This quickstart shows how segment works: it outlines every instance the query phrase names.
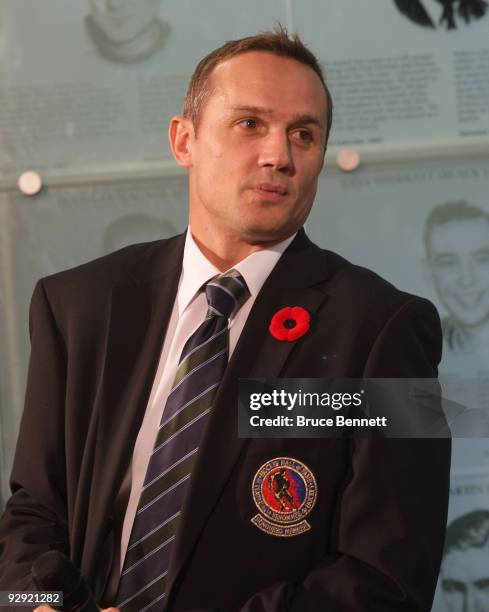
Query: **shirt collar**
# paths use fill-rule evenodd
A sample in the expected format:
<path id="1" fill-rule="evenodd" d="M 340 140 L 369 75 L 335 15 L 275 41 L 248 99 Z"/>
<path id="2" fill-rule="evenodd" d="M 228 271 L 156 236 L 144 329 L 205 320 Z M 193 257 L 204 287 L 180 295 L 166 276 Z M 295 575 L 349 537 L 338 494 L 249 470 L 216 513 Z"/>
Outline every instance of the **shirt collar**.
<path id="1" fill-rule="evenodd" d="M 196 244 L 192 236 L 190 227 L 187 227 L 181 277 L 177 297 L 179 315 L 180 317 L 198 293 L 201 287 L 212 278 L 222 272 L 208 260 Z M 232 267 L 244 277 L 251 295 L 255 299 L 265 281 L 285 250 L 296 236 L 297 232 L 281 242 L 262 250 L 254 252 Z"/>

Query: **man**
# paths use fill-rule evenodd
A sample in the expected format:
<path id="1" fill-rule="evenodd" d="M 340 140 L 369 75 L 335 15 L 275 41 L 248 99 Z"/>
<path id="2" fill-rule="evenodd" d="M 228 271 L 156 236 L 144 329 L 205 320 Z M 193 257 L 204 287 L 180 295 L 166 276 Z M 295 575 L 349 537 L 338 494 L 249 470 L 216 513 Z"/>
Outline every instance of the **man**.
<path id="1" fill-rule="evenodd" d="M 449 31 L 457 28 L 456 16 L 462 19 L 466 24 L 470 24 L 473 19 L 479 19 L 485 15 L 487 10 L 488 4 L 485 0 L 422 0 L 394 0 L 396 7 L 413 22 L 424 27 L 437 28 L 435 24 L 439 24 Z"/>
<path id="2" fill-rule="evenodd" d="M 188 232 L 175 238 L 127 248 L 76 269 L 39 281 L 31 308 L 32 352 L 25 410 L 11 480 L 13 494 L 0 525 L 0 587 L 28 588 L 31 562 L 49 547 L 66 551 L 85 576 L 99 605 L 131 610 L 219 611 L 429 611 L 442 555 L 447 510 L 450 445 L 449 440 L 241 439 L 237 437 L 238 377 L 435 377 L 441 349 L 440 321 L 431 303 L 399 291 L 372 273 L 310 243 L 302 228 L 313 203 L 331 124 L 332 102 L 315 56 L 297 39 L 280 30 L 224 44 L 201 61 L 192 77 L 182 117 L 172 118 L 169 134 L 175 160 L 188 169 L 190 208 Z M 284 469 L 298 509 L 281 506 L 273 494 L 272 477 Z M 301 331 L 281 341 L 271 320 L 287 306 L 296 306 L 282 327 Z M 215 367 L 229 356 L 221 380 Z M 192 381 L 201 390 L 186 400 Z"/>
<path id="3" fill-rule="evenodd" d="M 447 536 L 442 566 L 442 587 L 447 606 L 447 612 L 484 612 L 489 610 L 489 510 L 476 510 L 462 516 L 452 522 L 447 529 Z"/>
<path id="4" fill-rule="evenodd" d="M 89 0 L 91 13 L 85 20 L 86 29 L 99 55 L 109 60 L 121 63 L 133 63 L 142 61 L 148 58 L 158 51 L 164 44 L 168 36 L 169 26 L 158 18 L 162 0 L 96 0 Z"/>
<path id="5" fill-rule="evenodd" d="M 461 201 L 453 201 L 435 207 L 431 212 L 426 222 L 424 237 L 427 258 L 436 291 L 441 303 L 449 313 L 442 321 L 444 339 L 450 349 L 463 349 L 472 350 L 478 347 L 483 348 L 489 346 L 489 214 L 480 208 Z"/>

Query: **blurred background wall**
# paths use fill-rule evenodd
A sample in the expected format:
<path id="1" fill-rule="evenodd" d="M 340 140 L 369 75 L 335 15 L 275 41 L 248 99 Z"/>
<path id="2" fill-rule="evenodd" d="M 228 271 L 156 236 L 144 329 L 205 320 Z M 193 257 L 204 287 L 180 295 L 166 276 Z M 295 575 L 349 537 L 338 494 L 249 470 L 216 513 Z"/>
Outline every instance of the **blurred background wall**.
<path id="1" fill-rule="evenodd" d="M 223 1 L 213 0 L 43 0 L 3 0 L 0 9 L 0 509 L 9 495 L 8 481 L 22 408 L 28 356 L 28 305 L 35 282 L 41 277 L 89 260 L 131 243 L 171 236 L 187 227 L 187 180 L 170 157 L 166 133 L 169 118 L 180 111 L 187 82 L 198 60 L 222 42 L 271 28 L 277 20 L 300 35 L 322 61 L 335 104 L 335 115 L 326 165 L 314 207 L 306 228 L 313 241 L 381 274 L 401 289 L 429 297 L 438 307 L 443 320 L 445 346 L 440 371 L 447 385 L 463 391 L 477 438 L 455 440 L 450 511 L 450 542 L 434 610 L 489 609 L 489 566 L 480 561 L 489 546 L 489 404 L 489 12 L 483 0 L 313 0 Z M 469 603 L 462 572 L 479 574 L 480 588 Z"/>

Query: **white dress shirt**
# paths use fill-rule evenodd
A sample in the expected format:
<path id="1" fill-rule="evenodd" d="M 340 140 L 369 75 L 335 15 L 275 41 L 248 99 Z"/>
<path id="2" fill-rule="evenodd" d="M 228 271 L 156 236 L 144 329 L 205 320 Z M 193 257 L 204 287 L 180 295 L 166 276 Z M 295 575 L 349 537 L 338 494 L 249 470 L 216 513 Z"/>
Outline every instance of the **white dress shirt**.
<path id="1" fill-rule="evenodd" d="M 207 299 L 204 291 L 200 291 L 201 287 L 212 278 L 221 273 L 204 255 L 196 244 L 189 228 L 186 235 L 181 276 L 155 377 L 142 424 L 135 443 L 132 460 L 116 499 L 115 532 L 116 538 L 120 540 L 120 547 L 115 556 L 104 599 L 114 605 L 118 583 L 139 499 L 151 453 L 153 449 L 155 437 L 172 384 L 182 350 L 187 340 L 204 320 L 207 312 Z M 229 323 L 229 356 L 231 356 L 255 300 L 265 281 L 285 250 L 294 239 L 294 235 L 273 246 L 253 253 L 232 267 L 243 276 L 251 295 L 237 312 L 231 316 Z M 129 492 L 129 500 L 125 509 L 125 501 Z"/>

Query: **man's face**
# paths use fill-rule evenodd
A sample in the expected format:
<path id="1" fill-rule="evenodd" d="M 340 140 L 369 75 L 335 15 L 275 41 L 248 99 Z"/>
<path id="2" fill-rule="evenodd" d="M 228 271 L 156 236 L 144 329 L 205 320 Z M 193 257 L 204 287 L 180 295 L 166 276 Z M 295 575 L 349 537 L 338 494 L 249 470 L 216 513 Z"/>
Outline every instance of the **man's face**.
<path id="1" fill-rule="evenodd" d="M 442 586 L 447 606 L 447 612 L 487 612 L 489 608 L 489 548 L 469 548 L 464 550 L 454 550 L 445 556 L 442 566 Z"/>
<path id="2" fill-rule="evenodd" d="M 477 326 L 489 318 L 489 220 L 480 218 L 449 222 L 434 227 L 431 236 L 431 250 L 430 263 L 434 281 L 440 300 L 453 317 L 465 326 Z"/>
<path id="3" fill-rule="evenodd" d="M 159 12 L 161 0 L 90 0 L 90 3 L 94 20 L 110 41 L 114 43 L 122 43 L 130 41 L 136 37 L 155 19 Z"/>
<path id="4" fill-rule="evenodd" d="M 196 138 L 191 143 L 192 159 L 189 165 L 190 189 L 190 224 L 205 232 L 207 228 L 213 228 L 219 235 L 245 242 L 276 242 L 289 236 L 302 226 L 310 211 L 316 192 L 319 173 L 322 167 L 326 126 L 326 96 L 320 80 L 311 68 L 292 59 L 275 56 L 271 53 L 254 51 L 241 54 L 223 62 L 214 69 L 210 85 L 212 92 L 204 107 Z"/>

